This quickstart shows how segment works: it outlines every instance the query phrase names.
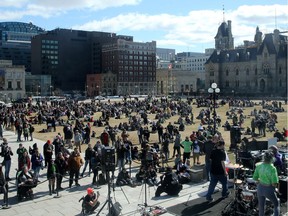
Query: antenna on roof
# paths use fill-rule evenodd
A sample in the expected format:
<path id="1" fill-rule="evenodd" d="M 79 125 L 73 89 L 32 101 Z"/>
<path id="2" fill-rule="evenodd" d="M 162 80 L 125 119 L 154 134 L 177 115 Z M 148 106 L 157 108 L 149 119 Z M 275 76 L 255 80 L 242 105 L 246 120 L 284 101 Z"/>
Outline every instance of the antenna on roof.
<path id="1" fill-rule="evenodd" d="M 225 11 L 224 4 L 222 5 L 223 9 L 222 8 L 223 11 L 223 22 L 225 22 Z"/>
<path id="2" fill-rule="evenodd" d="M 277 9 L 275 7 L 275 29 L 277 29 Z"/>

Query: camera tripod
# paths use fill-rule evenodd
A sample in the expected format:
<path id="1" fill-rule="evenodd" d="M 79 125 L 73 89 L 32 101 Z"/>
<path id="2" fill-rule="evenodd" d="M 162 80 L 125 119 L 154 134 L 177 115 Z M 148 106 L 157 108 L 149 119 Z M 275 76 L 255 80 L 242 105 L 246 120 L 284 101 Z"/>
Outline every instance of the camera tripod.
<path id="1" fill-rule="evenodd" d="M 106 175 L 108 184 L 108 195 L 107 199 L 103 205 L 98 212 L 96 216 L 98 216 L 106 205 L 107 203 L 108 205 L 108 215 L 112 216 L 116 215 L 115 216 L 117 215 L 115 212 L 113 203 L 111 199 L 111 190 L 110 179 L 110 175 L 109 171 L 106 171 Z"/>

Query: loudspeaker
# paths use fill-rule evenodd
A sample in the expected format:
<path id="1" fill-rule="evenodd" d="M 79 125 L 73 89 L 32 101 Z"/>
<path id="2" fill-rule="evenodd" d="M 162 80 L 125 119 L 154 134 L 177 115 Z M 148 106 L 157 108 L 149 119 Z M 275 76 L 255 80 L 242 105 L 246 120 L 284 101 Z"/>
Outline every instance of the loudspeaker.
<path id="1" fill-rule="evenodd" d="M 240 143 L 241 141 L 241 134 L 240 127 L 236 126 L 232 126 L 230 130 L 230 149 L 236 149 L 237 145 L 237 143 Z"/>
<path id="2" fill-rule="evenodd" d="M 286 177 L 282 179 L 279 179 L 279 193 L 280 193 L 279 197 L 281 202 L 283 203 L 287 202 L 287 190 L 288 178 Z"/>
<path id="3" fill-rule="evenodd" d="M 110 147 L 104 147 L 106 148 L 102 148 L 101 152 L 102 158 L 102 170 L 105 171 L 115 171 L 115 149 Z"/>

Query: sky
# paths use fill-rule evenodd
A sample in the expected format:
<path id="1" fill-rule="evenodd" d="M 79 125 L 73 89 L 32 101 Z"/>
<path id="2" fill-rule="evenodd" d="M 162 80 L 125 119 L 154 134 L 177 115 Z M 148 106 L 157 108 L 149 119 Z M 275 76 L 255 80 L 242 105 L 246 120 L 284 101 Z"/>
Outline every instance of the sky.
<path id="1" fill-rule="evenodd" d="M 257 25 L 263 33 L 271 33 L 276 28 L 282 31 L 288 31 L 288 4 L 287 0 L 178 0 L 0 0 L 0 22 L 14 21 L 17 22 L 31 22 L 35 25 L 43 28 L 47 30 L 52 30 L 56 28 L 63 28 L 79 30 L 112 32 L 121 35 L 128 35 L 134 37 L 134 41 L 141 42 L 147 42 L 156 41 L 159 48 L 166 48 L 175 49 L 176 53 L 183 52 L 204 52 L 206 48 L 214 48 L 214 38 L 217 32 L 218 26 L 224 21 L 232 20 L 232 31 L 235 46 L 243 44 L 243 40 L 254 40 L 254 36 Z"/>

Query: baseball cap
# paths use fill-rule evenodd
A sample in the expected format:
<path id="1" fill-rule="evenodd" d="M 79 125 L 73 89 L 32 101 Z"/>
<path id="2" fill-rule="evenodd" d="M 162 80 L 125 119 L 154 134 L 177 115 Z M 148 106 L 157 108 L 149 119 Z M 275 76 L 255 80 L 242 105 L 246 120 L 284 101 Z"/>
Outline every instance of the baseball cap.
<path id="1" fill-rule="evenodd" d="M 89 195 L 94 193 L 94 190 L 93 189 L 89 187 L 88 189 L 87 187 L 87 194 L 89 194 Z"/>

